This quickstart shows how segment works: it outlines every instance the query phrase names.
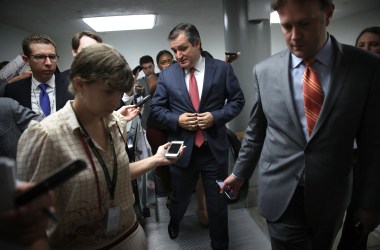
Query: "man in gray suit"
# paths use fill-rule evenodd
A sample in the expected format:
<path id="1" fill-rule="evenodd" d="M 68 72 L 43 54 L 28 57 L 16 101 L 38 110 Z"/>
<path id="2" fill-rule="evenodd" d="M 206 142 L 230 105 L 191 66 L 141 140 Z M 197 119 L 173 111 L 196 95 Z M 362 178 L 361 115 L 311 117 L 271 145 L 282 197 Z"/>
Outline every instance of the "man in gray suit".
<path id="1" fill-rule="evenodd" d="M 273 249 L 331 249 L 337 233 L 342 224 L 344 212 L 350 200 L 352 184 L 352 155 L 354 138 L 358 141 L 360 171 L 359 175 L 360 207 L 355 213 L 358 227 L 358 233 L 365 234 L 374 229 L 379 219 L 380 199 L 380 61 L 378 57 L 351 46 L 340 44 L 326 30 L 334 11 L 332 0 L 278 0 L 273 2 L 272 7 L 279 13 L 282 30 L 288 49 L 273 56 L 255 66 L 253 72 L 255 91 L 254 105 L 251 116 L 233 172 L 225 181 L 225 186 L 230 185 L 234 192 L 238 192 L 244 180 L 249 179 L 258 163 L 258 206 L 261 213 L 266 219 Z M 314 80 L 321 93 L 320 109 L 314 117 L 315 126 L 309 127 L 309 111 L 305 116 L 304 101 L 311 97 L 302 92 L 308 87 L 303 83 L 303 75 L 307 68 L 316 73 L 318 79 Z M 316 63 L 310 64 L 306 59 L 316 58 Z"/>

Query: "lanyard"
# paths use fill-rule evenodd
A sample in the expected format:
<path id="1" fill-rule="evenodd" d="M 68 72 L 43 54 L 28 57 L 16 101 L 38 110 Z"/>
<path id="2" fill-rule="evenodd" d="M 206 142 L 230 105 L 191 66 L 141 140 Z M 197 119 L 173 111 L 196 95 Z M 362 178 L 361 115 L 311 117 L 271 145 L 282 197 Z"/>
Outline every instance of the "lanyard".
<path id="1" fill-rule="evenodd" d="M 113 176 L 111 180 L 110 174 L 105 163 L 96 147 L 93 142 L 87 131 L 86 131 L 84 127 L 78 119 L 78 122 L 81 128 L 81 133 L 82 135 L 85 139 L 87 143 L 98 160 L 103 170 L 107 184 L 107 188 L 109 192 L 111 200 L 114 200 L 114 196 L 116 187 L 118 167 L 116 153 L 112 136 L 110 131 L 108 131 L 109 137 L 111 143 L 113 154 L 114 167 L 113 172 Z"/>

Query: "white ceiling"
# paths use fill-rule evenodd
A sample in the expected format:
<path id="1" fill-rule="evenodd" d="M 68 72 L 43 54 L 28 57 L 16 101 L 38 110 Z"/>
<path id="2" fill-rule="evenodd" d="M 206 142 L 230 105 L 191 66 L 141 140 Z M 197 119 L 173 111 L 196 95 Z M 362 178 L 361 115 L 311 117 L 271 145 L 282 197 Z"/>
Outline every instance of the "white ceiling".
<path id="1" fill-rule="evenodd" d="M 86 17 L 127 14 L 149 14 L 153 13 L 158 14 L 157 26 L 166 26 L 173 27 L 173 17 L 175 23 L 179 23 L 185 20 L 191 20 L 196 16 L 200 23 L 209 22 L 220 20 L 222 0 L 192 0 L 190 1 L 172 0 L 69 0 L 0 0 L 0 22 L 33 33 L 46 33 L 58 38 L 62 34 L 72 34 L 85 29 L 89 29 L 89 27 L 81 21 L 81 17 Z M 380 8 L 380 0 L 335 0 L 336 9 L 334 17 L 336 19 L 377 8 Z M 164 22 L 170 20 L 170 24 Z"/>

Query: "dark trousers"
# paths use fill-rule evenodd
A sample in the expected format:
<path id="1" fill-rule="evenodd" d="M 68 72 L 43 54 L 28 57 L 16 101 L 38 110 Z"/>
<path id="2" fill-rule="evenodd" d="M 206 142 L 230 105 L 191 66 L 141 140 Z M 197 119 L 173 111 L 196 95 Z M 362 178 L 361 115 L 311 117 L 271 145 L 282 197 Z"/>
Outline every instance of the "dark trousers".
<path id="1" fill-rule="evenodd" d="M 297 187 L 288 207 L 280 219 L 274 222 L 267 221 L 271 244 L 273 250 L 328 250 L 332 248 L 334 240 L 342 224 L 343 215 L 339 218 L 333 221 L 316 226 L 313 226 L 309 224 L 306 218 L 304 208 L 304 189 L 301 187 Z"/>
<path id="2" fill-rule="evenodd" d="M 357 177 L 359 175 L 358 156 L 358 151 L 356 148 L 353 153 L 353 177 L 354 175 L 353 184 L 353 191 L 352 195 L 351 202 L 347 210 L 345 219 L 339 244 L 337 248 L 339 250 L 365 250 L 367 247 L 367 243 L 368 235 L 362 235 L 355 226 L 357 220 L 354 216 L 355 211 L 359 208 L 356 206 L 357 200 L 360 195 L 357 190 L 359 185 Z"/>
<path id="3" fill-rule="evenodd" d="M 227 200 L 225 195 L 219 193 L 219 187 L 216 182 L 217 178 L 224 180 L 227 176 L 228 166 L 219 165 L 215 160 L 206 142 L 201 148 L 194 147 L 192 153 L 190 165 L 186 168 L 182 168 L 177 166 L 170 166 L 171 173 L 172 193 L 170 209 L 170 214 L 171 220 L 179 223 L 182 219 L 191 200 L 191 197 L 200 173 L 204 187 L 209 221 L 209 232 L 211 240 L 211 245 L 213 249 L 228 249 L 229 238 L 228 237 L 228 221 Z"/>
<path id="4" fill-rule="evenodd" d="M 368 235 L 361 235 L 360 230 L 358 230 L 354 225 L 358 222 L 357 221 L 354 216 L 355 208 L 349 207 L 347 210 L 346 216 L 342 230 L 342 233 L 339 244 L 337 248 L 339 250 L 366 250 L 367 248 L 367 243 Z"/>

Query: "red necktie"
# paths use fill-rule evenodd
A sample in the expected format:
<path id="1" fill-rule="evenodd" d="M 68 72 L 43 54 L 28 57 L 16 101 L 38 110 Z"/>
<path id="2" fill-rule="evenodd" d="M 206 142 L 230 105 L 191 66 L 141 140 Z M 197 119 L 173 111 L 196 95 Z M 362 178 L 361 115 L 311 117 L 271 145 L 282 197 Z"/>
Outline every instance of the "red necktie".
<path id="1" fill-rule="evenodd" d="M 196 79 L 194 74 L 195 68 L 191 68 L 190 71 L 189 89 L 189 93 L 191 101 L 195 110 L 198 112 L 199 104 L 200 102 L 198 88 Z M 199 128 L 196 132 L 195 139 L 195 144 L 197 147 L 201 147 L 204 142 L 204 135 L 202 130 L 200 129 Z"/>
<path id="2" fill-rule="evenodd" d="M 304 107 L 307 124 L 308 132 L 310 136 L 314 128 L 320 112 L 323 102 L 323 91 L 319 82 L 317 73 L 311 66 L 315 61 L 315 59 L 309 59 L 308 61 L 304 60 L 306 67 L 303 77 L 303 85 Z"/>

